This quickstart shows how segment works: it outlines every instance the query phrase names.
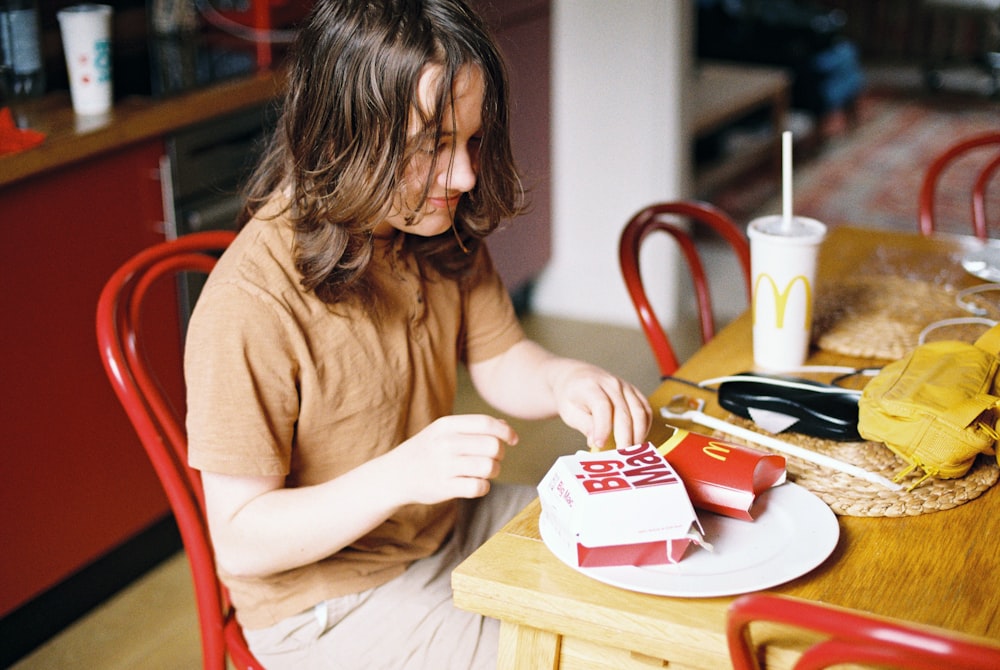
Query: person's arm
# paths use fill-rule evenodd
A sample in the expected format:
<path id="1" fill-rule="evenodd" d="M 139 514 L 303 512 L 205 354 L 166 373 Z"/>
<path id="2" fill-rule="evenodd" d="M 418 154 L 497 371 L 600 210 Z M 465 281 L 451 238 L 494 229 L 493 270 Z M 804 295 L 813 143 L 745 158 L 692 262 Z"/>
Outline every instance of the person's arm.
<path id="1" fill-rule="evenodd" d="M 515 444 L 518 436 L 505 421 L 483 415 L 461 415 L 441 418 L 391 451 L 323 484 L 298 488 L 284 488 L 283 477 L 252 477 L 202 473 L 209 525 L 219 565 L 229 573 L 245 577 L 269 575 L 318 561 L 340 550 L 380 525 L 402 506 L 413 503 L 432 504 L 455 498 L 480 497 L 489 490 L 490 480 L 498 475 L 506 444 Z"/>
<path id="2" fill-rule="evenodd" d="M 635 444 L 644 440 L 649 428 L 651 411 L 645 396 L 633 386 L 599 367 L 578 360 L 557 356 L 530 340 L 522 340 L 500 355 L 469 365 L 470 376 L 477 390 L 485 400 L 498 410 L 519 418 L 534 419 L 559 415 L 565 423 L 583 433 L 590 448 L 603 447 L 612 435 L 616 445 L 625 446 Z"/>

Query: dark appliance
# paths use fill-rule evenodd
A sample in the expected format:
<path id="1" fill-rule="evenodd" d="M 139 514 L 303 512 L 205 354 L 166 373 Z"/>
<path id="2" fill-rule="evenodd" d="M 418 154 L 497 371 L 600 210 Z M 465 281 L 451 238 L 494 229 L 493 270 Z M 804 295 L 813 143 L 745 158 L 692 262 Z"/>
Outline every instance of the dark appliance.
<path id="1" fill-rule="evenodd" d="M 259 159 L 276 122 L 277 110 L 273 105 L 266 105 L 212 120 L 177 132 L 167 138 L 167 154 L 161 159 L 160 174 L 165 220 L 165 232 L 168 239 L 204 230 L 236 229 L 236 217 L 242 206 L 241 185 Z M 186 323 L 204 280 L 184 277 L 180 281 L 179 294 L 182 328 Z"/>

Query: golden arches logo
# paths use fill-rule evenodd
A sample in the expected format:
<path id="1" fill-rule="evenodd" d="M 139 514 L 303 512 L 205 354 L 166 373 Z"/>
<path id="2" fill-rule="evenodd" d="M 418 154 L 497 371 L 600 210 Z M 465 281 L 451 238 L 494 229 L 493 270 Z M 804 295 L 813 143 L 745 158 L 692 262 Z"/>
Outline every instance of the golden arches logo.
<path id="1" fill-rule="evenodd" d="M 803 275 L 798 275 L 792 278 L 784 288 L 780 290 L 775 280 L 768 274 L 762 273 L 755 280 L 752 295 L 752 320 L 756 323 L 758 310 L 757 304 L 760 299 L 760 291 L 762 283 L 766 282 L 770 287 L 775 306 L 775 326 L 780 329 L 784 327 L 785 315 L 788 301 L 795 285 L 801 283 L 804 292 L 805 306 L 803 328 L 808 328 L 812 320 L 812 289 L 808 278 Z"/>
<path id="2" fill-rule="evenodd" d="M 702 450 L 704 454 L 711 458 L 725 462 L 728 458 L 728 454 L 733 450 L 728 445 L 714 441 L 710 441 Z"/>

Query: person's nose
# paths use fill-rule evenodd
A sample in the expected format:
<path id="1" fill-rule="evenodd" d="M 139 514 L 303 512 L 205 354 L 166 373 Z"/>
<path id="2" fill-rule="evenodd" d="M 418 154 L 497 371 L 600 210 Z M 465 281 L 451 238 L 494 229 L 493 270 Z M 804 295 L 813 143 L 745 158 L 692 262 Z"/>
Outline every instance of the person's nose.
<path id="1" fill-rule="evenodd" d="M 446 181 L 445 188 L 452 191 L 470 192 L 475 186 L 477 178 L 478 166 L 467 147 L 457 148 L 452 157 L 451 166 L 443 171 L 442 179 Z"/>

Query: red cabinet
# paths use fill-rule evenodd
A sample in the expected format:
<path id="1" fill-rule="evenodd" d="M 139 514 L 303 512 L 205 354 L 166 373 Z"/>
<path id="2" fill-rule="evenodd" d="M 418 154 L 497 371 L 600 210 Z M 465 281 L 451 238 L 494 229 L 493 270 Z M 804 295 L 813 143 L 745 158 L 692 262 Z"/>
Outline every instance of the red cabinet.
<path id="1" fill-rule="evenodd" d="M 167 502 L 153 471 L 103 372 L 96 345 L 94 319 L 97 299 L 105 281 L 120 264 L 137 251 L 164 238 L 158 229 L 163 216 L 156 168 L 164 149 L 161 141 L 151 141 L 0 188 L 0 293 L 5 325 L 0 329 L 2 441 L 0 445 L 0 527 L 4 541 L 0 559 L 0 618 L 169 513 Z M 169 387 L 180 393 L 180 344 L 175 295 L 165 289 L 154 311 L 159 350 L 168 359 Z"/>

